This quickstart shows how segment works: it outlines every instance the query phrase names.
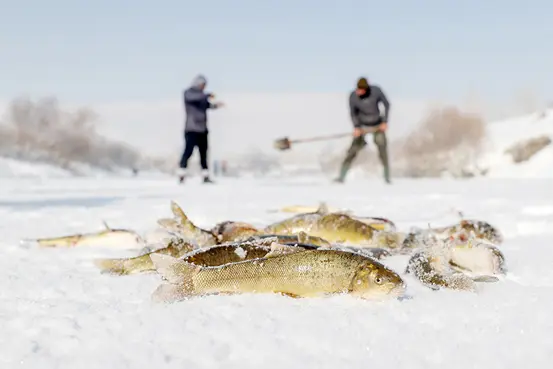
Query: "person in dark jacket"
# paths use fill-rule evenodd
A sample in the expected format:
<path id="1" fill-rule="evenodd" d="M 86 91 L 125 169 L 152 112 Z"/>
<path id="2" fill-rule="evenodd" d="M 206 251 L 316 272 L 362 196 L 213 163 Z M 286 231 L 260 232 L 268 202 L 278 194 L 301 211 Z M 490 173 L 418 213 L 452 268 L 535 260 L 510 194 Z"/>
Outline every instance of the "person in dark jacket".
<path id="1" fill-rule="evenodd" d="M 387 183 L 391 183 L 387 149 L 387 141 L 386 134 L 390 104 L 385 94 L 379 86 L 369 84 L 367 78 L 361 77 L 358 81 L 356 90 L 351 93 L 349 97 L 349 106 L 351 119 L 354 127 L 353 138 L 351 145 L 342 164 L 339 176 L 335 181 L 340 183 L 344 181 L 353 161 L 357 155 L 367 144 L 364 129 L 379 127 L 373 134 L 373 140 L 378 149 L 380 161 L 384 169 L 384 178 Z M 384 106 L 384 114 L 380 113 L 379 102 Z"/>
<path id="2" fill-rule="evenodd" d="M 187 167 L 188 161 L 193 153 L 195 147 L 197 147 L 200 155 L 200 161 L 204 183 L 213 183 L 209 177 L 208 160 L 208 139 L 207 116 L 207 110 L 221 107 L 223 103 L 213 103 L 208 100 L 215 95 L 204 92 L 207 82 L 206 78 L 202 75 L 197 75 L 193 81 L 191 86 L 185 91 L 183 95 L 185 112 L 186 116 L 185 121 L 185 148 L 181 158 L 178 172 L 180 183 L 184 182 L 187 172 Z"/>

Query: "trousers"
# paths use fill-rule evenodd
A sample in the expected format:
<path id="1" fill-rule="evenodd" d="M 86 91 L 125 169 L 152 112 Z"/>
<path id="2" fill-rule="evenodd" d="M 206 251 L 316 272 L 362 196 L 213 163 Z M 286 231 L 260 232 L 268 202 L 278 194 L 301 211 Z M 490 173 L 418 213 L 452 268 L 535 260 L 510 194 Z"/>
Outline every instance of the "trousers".
<path id="1" fill-rule="evenodd" d="M 342 163 L 339 179 L 343 181 L 350 168 L 353 161 L 358 154 L 367 144 L 364 135 L 353 138 L 352 142 Z M 384 169 L 384 178 L 389 182 L 389 168 L 387 148 L 387 140 L 385 132 L 381 131 L 377 131 L 373 133 L 373 141 L 377 147 L 380 161 Z"/>
<path id="2" fill-rule="evenodd" d="M 199 152 L 201 168 L 204 170 L 208 169 L 207 155 L 208 153 L 208 132 L 185 132 L 185 146 L 180 162 L 180 168 L 187 169 L 188 162 L 194 151 L 195 147 L 197 147 Z"/>

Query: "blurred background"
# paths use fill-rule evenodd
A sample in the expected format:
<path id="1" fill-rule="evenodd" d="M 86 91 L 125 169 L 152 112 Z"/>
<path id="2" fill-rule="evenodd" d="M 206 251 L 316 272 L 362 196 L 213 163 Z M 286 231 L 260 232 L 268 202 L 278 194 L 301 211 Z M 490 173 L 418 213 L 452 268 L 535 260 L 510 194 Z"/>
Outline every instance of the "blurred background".
<path id="1" fill-rule="evenodd" d="M 65 0 L 44 2 L 25 0 L 6 6 L 0 15 L 0 48 L 2 56 L 0 82 L 0 176 L 36 176 L 173 175 L 183 148 L 184 113 L 181 94 L 198 72 L 208 77 L 207 89 L 227 105 L 224 109 L 210 112 L 210 165 L 216 176 L 269 176 L 320 175 L 334 177 L 351 141 L 347 138 L 293 145 L 290 151 L 277 151 L 273 141 L 286 136 L 292 139 L 351 132 L 352 128 L 347 103 L 358 77 L 365 76 L 384 90 L 391 103 L 388 137 L 393 177 L 550 177 L 553 160 L 552 133 L 553 55 L 543 42 L 553 36 L 553 28 L 547 17 L 553 4 L 536 0 L 531 7 L 511 0 L 501 1 L 449 3 L 430 0 L 421 2 L 352 0 L 212 1 L 208 3 L 189 1 L 96 1 L 85 6 Z M 356 158 L 351 177 L 381 177 L 375 146 L 370 139 L 368 147 Z M 190 162 L 192 170 L 199 171 L 197 151 Z"/>

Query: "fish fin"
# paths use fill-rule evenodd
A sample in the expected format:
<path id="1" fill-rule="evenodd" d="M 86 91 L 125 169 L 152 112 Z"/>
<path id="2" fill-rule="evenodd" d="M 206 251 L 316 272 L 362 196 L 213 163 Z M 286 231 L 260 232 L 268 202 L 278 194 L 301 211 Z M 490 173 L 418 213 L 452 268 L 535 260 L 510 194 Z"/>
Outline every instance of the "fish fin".
<path id="1" fill-rule="evenodd" d="M 321 214 L 322 215 L 327 214 L 329 213 L 329 209 L 327 204 L 325 203 L 327 202 L 320 202 L 320 203 L 315 213 Z"/>
<path id="2" fill-rule="evenodd" d="M 302 251 L 306 251 L 303 248 L 286 245 L 279 244 L 275 242 L 274 242 L 270 245 L 271 251 L 265 255 L 264 258 L 268 258 L 275 257 L 287 254 L 294 253 Z"/>
<path id="3" fill-rule="evenodd" d="M 379 231 L 385 231 L 386 227 L 386 224 L 378 223 L 369 223 L 371 222 L 365 224 L 369 225 L 372 228 Z"/>
<path id="4" fill-rule="evenodd" d="M 107 224 L 108 223 L 104 220 L 102 220 L 103 225 L 105 229 L 105 230 L 110 231 L 113 229 Z"/>
<path id="5" fill-rule="evenodd" d="M 125 259 L 118 259 L 100 258 L 102 259 L 97 259 L 93 261 L 96 267 L 100 269 L 102 273 L 106 273 L 110 274 L 121 275 L 128 274 L 128 272 L 125 268 Z"/>
<path id="6" fill-rule="evenodd" d="M 178 226 L 183 229 L 187 229 L 191 231 L 207 232 L 216 237 L 212 232 L 204 230 L 195 225 L 188 217 L 182 209 L 173 200 L 171 203 L 171 209 L 176 219 L 175 219 Z"/>
<path id="7" fill-rule="evenodd" d="M 287 292 L 278 292 L 277 290 L 277 293 L 281 294 L 281 295 L 297 299 L 302 297 L 299 295 Z"/>
<path id="8" fill-rule="evenodd" d="M 477 276 L 472 278 L 473 281 L 475 282 L 494 283 L 499 281 L 499 278 L 492 276 L 482 275 L 484 276 Z"/>
<path id="9" fill-rule="evenodd" d="M 298 239 L 298 243 L 308 243 L 309 237 L 309 236 L 306 232 L 302 231 L 300 231 L 297 235 Z"/>
<path id="10" fill-rule="evenodd" d="M 171 201 L 171 210 L 176 219 L 180 220 L 181 224 L 184 224 L 187 220 L 188 222 L 188 218 L 182 209 L 175 201 Z"/>
<path id="11" fill-rule="evenodd" d="M 193 284 L 192 278 L 201 268 L 200 266 L 194 265 L 168 255 L 155 253 L 150 255 L 150 258 L 153 263 L 156 270 L 168 281 L 173 284 Z"/>
<path id="12" fill-rule="evenodd" d="M 155 303 L 172 303 L 184 300 L 194 295 L 194 294 L 189 291 L 185 284 L 160 284 L 156 289 L 151 296 L 151 300 Z"/>

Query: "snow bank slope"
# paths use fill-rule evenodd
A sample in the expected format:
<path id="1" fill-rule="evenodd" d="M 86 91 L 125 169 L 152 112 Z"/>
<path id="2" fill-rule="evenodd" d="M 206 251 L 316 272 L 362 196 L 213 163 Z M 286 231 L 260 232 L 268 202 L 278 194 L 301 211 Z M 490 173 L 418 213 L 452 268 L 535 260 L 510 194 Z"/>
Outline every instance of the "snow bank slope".
<path id="1" fill-rule="evenodd" d="M 0 178 L 27 177 L 68 177 L 72 175 L 70 172 L 55 166 L 47 164 L 26 162 L 13 159 L 0 157 Z"/>
<path id="2" fill-rule="evenodd" d="M 527 161 L 519 163 L 514 163 L 510 155 L 504 153 L 505 151 L 515 144 L 522 141 L 546 135 L 553 139 L 553 110 L 549 109 L 543 113 L 537 113 L 502 121 L 493 122 L 488 124 L 487 154 L 482 159 L 481 166 L 490 169 L 488 175 L 491 177 L 514 178 L 549 178 L 553 177 L 553 145 L 547 146 L 533 156 Z"/>

